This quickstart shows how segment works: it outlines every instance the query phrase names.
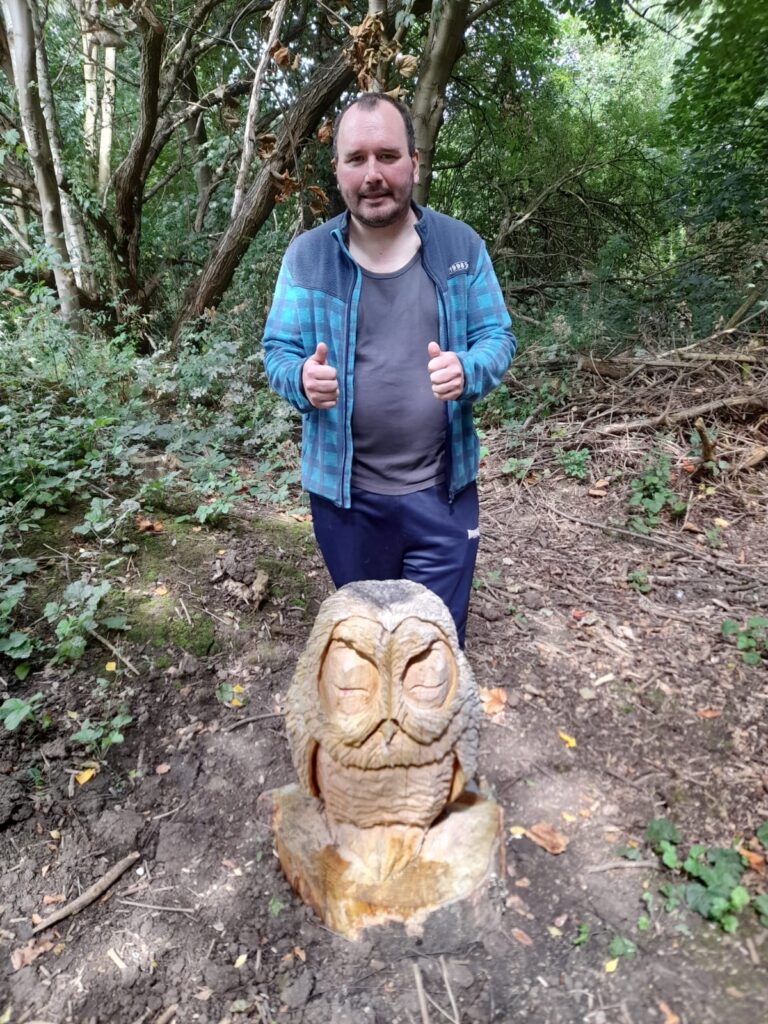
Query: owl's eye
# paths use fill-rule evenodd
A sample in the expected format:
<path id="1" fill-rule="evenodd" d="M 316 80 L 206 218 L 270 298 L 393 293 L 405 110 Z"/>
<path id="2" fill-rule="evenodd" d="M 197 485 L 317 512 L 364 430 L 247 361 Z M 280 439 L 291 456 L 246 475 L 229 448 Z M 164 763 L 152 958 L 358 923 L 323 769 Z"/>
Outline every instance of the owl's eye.
<path id="1" fill-rule="evenodd" d="M 320 678 L 320 690 L 321 696 L 328 709 L 346 714 L 356 714 L 366 710 L 373 702 L 377 692 L 379 680 L 379 674 L 374 664 L 346 643 L 338 641 L 332 641 L 323 663 Z"/>
<path id="2" fill-rule="evenodd" d="M 432 709 L 442 707 L 448 697 L 454 677 L 454 667 L 453 656 L 447 644 L 438 640 L 408 663 L 403 678 L 403 690 L 408 702 L 424 709 Z"/>

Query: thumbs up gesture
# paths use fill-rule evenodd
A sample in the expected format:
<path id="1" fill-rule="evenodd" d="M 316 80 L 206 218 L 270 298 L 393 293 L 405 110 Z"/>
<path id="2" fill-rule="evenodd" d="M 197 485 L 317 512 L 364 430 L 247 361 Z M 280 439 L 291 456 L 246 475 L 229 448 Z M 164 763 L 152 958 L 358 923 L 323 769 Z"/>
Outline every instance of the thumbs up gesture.
<path id="1" fill-rule="evenodd" d="M 337 403 L 339 392 L 337 374 L 336 369 L 327 363 L 328 353 L 328 346 L 322 342 L 317 345 L 315 353 L 306 360 L 302 369 L 302 384 L 306 397 L 314 408 L 327 409 L 334 407 Z"/>
<path id="2" fill-rule="evenodd" d="M 443 352 L 435 341 L 428 343 L 427 349 L 429 357 L 428 368 L 433 394 L 441 401 L 457 400 L 461 395 L 464 389 L 464 373 L 462 363 L 454 352 Z"/>

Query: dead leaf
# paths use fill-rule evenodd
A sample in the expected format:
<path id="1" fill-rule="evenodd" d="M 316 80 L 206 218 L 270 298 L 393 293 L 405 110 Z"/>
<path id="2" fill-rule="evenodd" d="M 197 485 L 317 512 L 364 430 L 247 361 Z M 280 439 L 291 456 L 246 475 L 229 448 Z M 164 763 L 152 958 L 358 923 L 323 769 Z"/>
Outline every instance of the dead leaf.
<path id="1" fill-rule="evenodd" d="M 303 963 L 305 963 L 307 958 L 305 950 L 301 947 L 295 946 L 293 951 L 297 958 Z"/>
<path id="2" fill-rule="evenodd" d="M 11 960 L 12 966 L 15 971 L 19 970 L 33 963 L 38 957 L 51 950 L 54 946 L 54 942 L 49 940 L 38 942 L 34 939 L 30 939 L 25 946 L 13 950 L 11 954 Z"/>
<path id="3" fill-rule="evenodd" d="M 234 966 L 236 969 L 240 969 L 244 966 L 247 961 L 248 957 L 247 953 L 243 953 L 238 956 L 234 962 Z"/>
<path id="4" fill-rule="evenodd" d="M 515 886 L 521 888 L 529 888 L 531 883 L 527 877 L 523 877 L 515 880 Z"/>
<path id="5" fill-rule="evenodd" d="M 561 812 L 561 816 L 566 823 L 574 823 L 577 819 L 575 815 L 566 811 Z"/>
<path id="6" fill-rule="evenodd" d="M 155 769 L 155 775 L 163 775 L 168 773 L 171 769 L 171 765 L 168 763 L 162 763 L 157 765 Z"/>
<path id="7" fill-rule="evenodd" d="M 705 531 L 700 527 L 693 522 L 689 520 L 683 524 L 682 529 L 688 532 L 691 532 L 699 535 L 704 533 Z"/>
<path id="8" fill-rule="evenodd" d="M 327 145 L 331 143 L 333 136 L 333 123 L 330 118 L 326 118 L 320 126 L 317 133 L 318 141 L 323 145 Z"/>
<path id="9" fill-rule="evenodd" d="M 748 862 L 749 868 L 761 874 L 765 872 L 766 866 L 765 856 L 760 853 L 750 850 L 743 846 L 739 846 L 737 849 L 740 855 Z"/>
<path id="10" fill-rule="evenodd" d="M 727 520 L 721 517 L 717 517 L 713 519 L 713 525 L 719 529 L 727 529 L 730 525 L 730 521 Z"/>
<path id="11" fill-rule="evenodd" d="M 92 779 L 96 773 L 94 768 L 88 768 L 81 771 L 75 775 L 75 779 L 79 785 L 84 785 Z"/>
<path id="12" fill-rule="evenodd" d="M 605 973 L 613 973 L 617 970 L 619 962 L 619 958 L 615 958 L 605 963 L 605 968 L 604 966 Z"/>
<path id="13" fill-rule="evenodd" d="M 529 946 L 533 945 L 533 941 L 527 933 L 521 929 L 516 928 L 511 930 L 511 934 L 517 941 L 526 946 Z"/>
<path id="14" fill-rule="evenodd" d="M 598 498 L 602 498 L 606 497 L 606 491 L 595 487 L 588 490 L 588 495 L 592 497 Z"/>
<path id="15" fill-rule="evenodd" d="M 48 906 L 63 903 L 66 898 L 64 894 L 47 894 L 43 896 L 43 905 Z"/>
<path id="16" fill-rule="evenodd" d="M 481 688 L 479 690 L 481 704 L 484 712 L 489 716 L 493 716 L 502 712 L 507 704 L 507 693 L 505 689 L 499 687 L 493 688 Z"/>
<path id="17" fill-rule="evenodd" d="M 549 853 L 553 855 L 558 855 L 564 852 L 567 848 L 569 844 L 569 839 L 557 831 L 553 826 L 546 822 L 540 822 L 528 829 L 526 834 L 530 839 Z"/>
<path id="18" fill-rule="evenodd" d="M 153 590 L 152 592 L 154 596 L 166 596 L 168 593 L 168 588 L 163 584 L 158 584 Z"/>
<path id="19" fill-rule="evenodd" d="M 584 610 L 576 608 L 572 608 L 571 612 L 571 616 L 574 620 L 578 621 L 582 619 L 586 613 Z"/>
<path id="20" fill-rule="evenodd" d="M 721 710 L 711 707 L 706 707 L 697 710 L 696 712 L 697 716 L 703 719 L 711 719 L 719 717 L 722 713 Z"/>
<path id="21" fill-rule="evenodd" d="M 664 1019 L 663 1024 L 680 1024 L 680 1017 L 672 1011 L 666 1002 L 662 1001 L 657 1001 L 657 1005 L 659 1009 L 664 1015 Z"/>
<path id="22" fill-rule="evenodd" d="M 278 41 L 272 46 L 271 55 L 278 67 L 288 67 L 291 63 L 291 58 L 290 51 Z"/>
<path id="23" fill-rule="evenodd" d="M 145 517 L 138 517 L 136 523 L 136 528 L 139 533 L 151 533 L 156 534 L 164 532 L 164 527 L 162 522 Z"/>
<path id="24" fill-rule="evenodd" d="M 561 730 L 558 733 L 559 738 L 562 740 L 569 749 L 575 748 L 577 745 L 576 739 L 568 734 Z"/>
<path id="25" fill-rule="evenodd" d="M 611 482 L 610 478 L 603 478 L 599 480 L 594 482 L 593 487 L 596 489 L 601 489 L 603 490 L 608 488 Z"/>
<path id="26" fill-rule="evenodd" d="M 208 987 L 206 986 L 201 988 L 196 992 L 194 993 L 193 997 L 198 1000 L 204 1002 L 209 1000 L 213 996 L 213 991 Z"/>

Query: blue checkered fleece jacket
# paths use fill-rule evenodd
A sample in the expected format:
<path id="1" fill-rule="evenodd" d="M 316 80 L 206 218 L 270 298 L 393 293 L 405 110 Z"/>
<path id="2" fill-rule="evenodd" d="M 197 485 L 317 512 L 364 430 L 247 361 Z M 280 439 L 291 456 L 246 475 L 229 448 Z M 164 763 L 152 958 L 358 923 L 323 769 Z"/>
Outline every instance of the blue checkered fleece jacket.
<path id="1" fill-rule="evenodd" d="M 303 414 L 302 483 L 305 489 L 348 509 L 351 503 L 353 381 L 357 316 L 362 277 L 345 244 L 347 212 L 298 237 L 288 248 L 281 267 L 263 339 L 264 363 L 271 387 Z M 499 384 L 513 357 L 516 345 L 501 290 L 482 239 L 467 224 L 414 204 L 418 219 L 415 228 L 421 239 L 423 267 L 437 287 L 440 349 L 454 351 L 462 361 L 466 385 L 460 400 L 448 403 L 448 488 L 451 499 L 477 477 L 480 447 L 473 423 L 472 405 Z M 333 409 L 313 409 L 301 387 L 302 366 L 321 341 L 328 345 L 328 363 L 338 369 L 339 400 Z"/>

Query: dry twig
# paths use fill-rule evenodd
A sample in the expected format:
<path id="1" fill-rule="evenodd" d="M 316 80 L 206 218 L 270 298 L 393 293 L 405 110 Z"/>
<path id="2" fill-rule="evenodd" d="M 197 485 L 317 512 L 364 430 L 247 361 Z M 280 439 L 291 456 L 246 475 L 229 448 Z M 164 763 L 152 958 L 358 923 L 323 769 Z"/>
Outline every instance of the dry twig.
<path id="1" fill-rule="evenodd" d="M 134 851 L 116 864 L 76 899 L 55 911 L 51 915 L 32 930 L 33 935 L 48 929 L 54 924 L 78 913 L 92 903 L 111 887 L 118 878 L 141 857 L 140 853 Z"/>

